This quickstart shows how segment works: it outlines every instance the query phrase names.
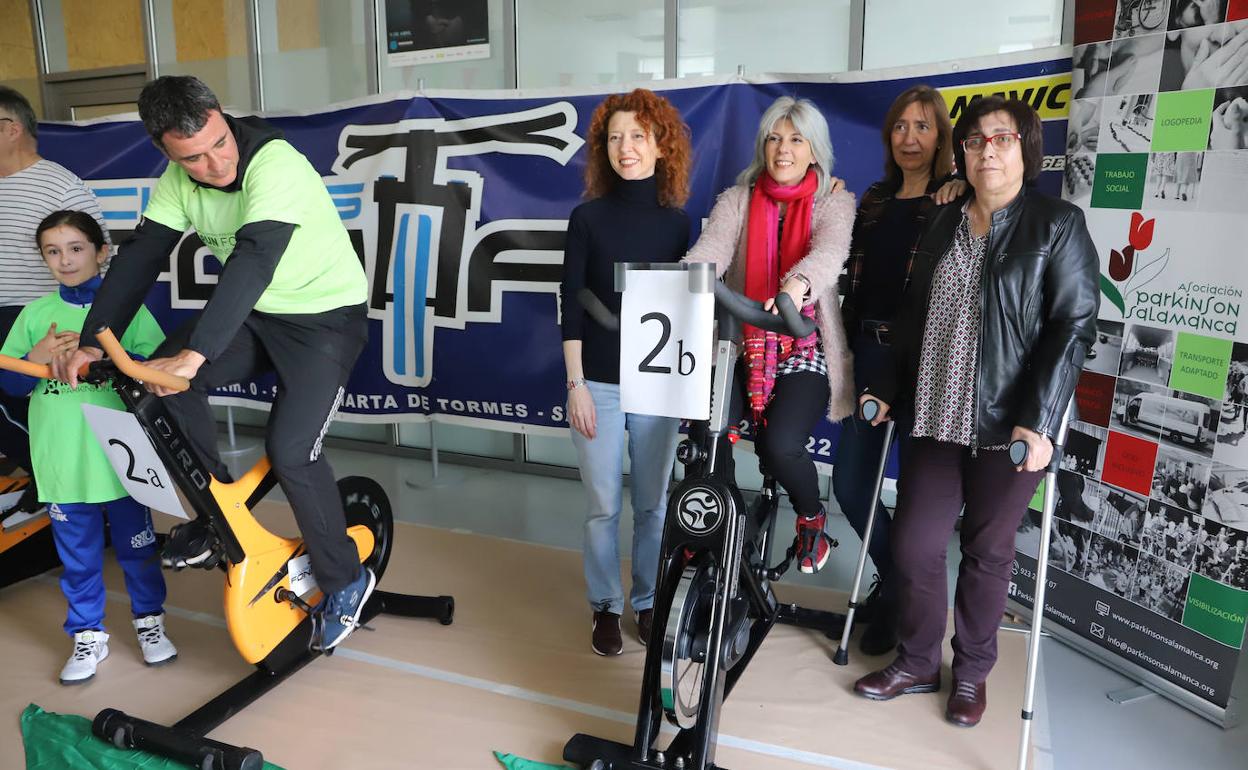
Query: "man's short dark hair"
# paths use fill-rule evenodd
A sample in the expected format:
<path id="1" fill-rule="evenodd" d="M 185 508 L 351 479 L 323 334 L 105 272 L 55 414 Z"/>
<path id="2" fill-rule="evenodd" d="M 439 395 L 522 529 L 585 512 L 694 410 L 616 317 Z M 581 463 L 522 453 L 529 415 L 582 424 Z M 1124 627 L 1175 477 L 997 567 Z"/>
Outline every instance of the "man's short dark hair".
<path id="1" fill-rule="evenodd" d="M 1011 117 L 1021 138 L 1020 144 L 1024 165 L 1024 181 L 1031 182 L 1041 173 L 1044 159 L 1043 138 L 1043 124 L 1037 112 L 1028 104 L 1016 99 L 1007 99 L 995 94 L 972 101 L 961 114 L 953 132 L 953 143 L 956 163 L 961 175 L 965 176 L 967 166 L 962 143 L 971 131 L 978 129 L 980 120 L 986 115 L 996 112 L 1005 112 Z"/>
<path id="2" fill-rule="evenodd" d="M 162 76 L 148 83 L 143 89 L 138 100 L 139 114 L 146 130 L 156 144 L 163 147 L 162 140 L 166 133 L 173 132 L 178 137 L 190 137 L 202 130 L 208 119 L 211 111 L 221 111 L 220 103 L 214 93 L 198 78 L 191 76 Z"/>
<path id="3" fill-rule="evenodd" d="M 21 125 L 27 134 L 33 139 L 37 139 L 38 133 L 37 119 L 30 103 L 21 93 L 7 86 L 0 86 L 0 109 L 12 115 L 14 120 Z"/>

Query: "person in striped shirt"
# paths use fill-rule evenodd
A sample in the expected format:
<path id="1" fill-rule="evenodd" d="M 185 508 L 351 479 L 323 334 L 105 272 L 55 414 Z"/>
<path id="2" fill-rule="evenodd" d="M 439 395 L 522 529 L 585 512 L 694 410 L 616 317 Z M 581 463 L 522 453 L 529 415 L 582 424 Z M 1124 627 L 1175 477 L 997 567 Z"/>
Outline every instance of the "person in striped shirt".
<path id="1" fill-rule="evenodd" d="M 107 238 L 107 230 L 97 199 L 81 179 L 59 164 L 41 157 L 37 148 L 38 126 L 31 104 L 20 92 L 0 85 L 0 340 L 7 336 L 23 306 L 29 302 L 57 290 L 58 285 L 49 272 L 36 246 L 35 233 L 40 222 L 52 212 L 60 210 L 79 210 L 88 213 L 99 223 Z M 27 400 L 0 394 L 0 451 L 15 465 L 31 473 L 30 447 L 27 426 Z M 39 508 L 36 489 L 33 482 L 12 511 Z"/>

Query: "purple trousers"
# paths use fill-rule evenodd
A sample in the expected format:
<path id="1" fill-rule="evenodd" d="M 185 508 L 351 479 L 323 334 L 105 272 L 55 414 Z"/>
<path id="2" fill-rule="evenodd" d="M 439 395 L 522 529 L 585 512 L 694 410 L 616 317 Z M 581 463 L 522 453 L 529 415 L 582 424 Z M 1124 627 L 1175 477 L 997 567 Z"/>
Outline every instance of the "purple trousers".
<path id="1" fill-rule="evenodd" d="M 961 560 L 954 603 L 953 678 L 974 683 L 984 682 L 997 659 L 997 631 L 1003 615 L 1015 551 L 1015 534 L 1043 472 L 1017 472 L 1006 451 L 979 450 L 974 458 L 967 447 L 920 437 L 903 444 L 896 513 L 891 534 L 899 605 L 899 667 L 920 677 L 935 674 L 940 669 L 947 614 L 946 549 L 960 511 L 966 505 L 961 531 Z"/>

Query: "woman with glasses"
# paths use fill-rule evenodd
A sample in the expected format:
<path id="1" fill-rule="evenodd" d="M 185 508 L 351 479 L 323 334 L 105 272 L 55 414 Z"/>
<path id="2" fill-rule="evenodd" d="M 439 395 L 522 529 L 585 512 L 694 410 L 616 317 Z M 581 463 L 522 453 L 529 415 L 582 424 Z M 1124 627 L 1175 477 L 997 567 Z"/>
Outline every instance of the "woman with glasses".
<path id="1" fill-rule="evenodd" d="M 914 426 L 904 450 L 892 534 L 898 600 L 898 656 L 887 667 L 857 680 L 855 692 L 875 700 L 939 690 L 947 607 L 945 553 L 959 513 L 966 506 L 960 535 L 962 556 L 954 605 L 953 684 L 945 710 L 946 720 L 966 728 L 979 723 L 987 704 L 985 681 L 997 658 L 997 629 L 1003 613 L 1014 554 L 1014 536 L 1052 453 L 1052 441 L 1095 335 L 1100 262 L 1079 208 L 1023 187 L 1040 173 L 1043 157 L 1042 124 L 1034 109 L 1022 102 L 993 96 L 974 101 L 961 116 L 953 135 L 956 163 L 965 173 L 971 192 L 931 215 L 916 248 L 912 273 L 890 348 L 894 365 L 880 370 L 861 398 L 881 401 L 879 421 L 890 417 L 890 407 Z M 1013 440 L 1025 440 L 1029 454 L 1023 467 L 1012 464 L 1007 447 Z"/>

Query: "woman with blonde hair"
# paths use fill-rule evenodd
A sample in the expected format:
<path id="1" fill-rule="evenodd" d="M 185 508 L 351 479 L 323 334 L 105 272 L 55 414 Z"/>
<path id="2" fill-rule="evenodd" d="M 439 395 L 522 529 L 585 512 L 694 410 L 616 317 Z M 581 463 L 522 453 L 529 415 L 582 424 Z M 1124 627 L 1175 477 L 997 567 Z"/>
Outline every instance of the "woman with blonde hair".
<path id="1" fill-rule="evenodd" d="M 735 402 L 742 397 L 756 425 L 756 450 L 765 469 L 785 489 L 797 514 L 794 554 L 801 572 L 814 573 L 826 565 L 831 549 L 815 466 L 806 449 L 808 438 L 821 419 L 840 420 L 853 412 L 853 379 L 837 293 L 838 279 L 848 254 L 854 217 L 854 198 L 831 175 L 834 158 L 826 120 L 812 102 L 782 96 L 761 116 L 752 163 L 738 176 L 737 184 L 719 195 L 703 234 L 685 259 L 715 263 L 726 284 L 773 309 L 777 295 L 787 293 L 804 314 L 817 320 L 817 333 L 800 340 L 746 326 L 738 377 L 744 393 L 734 393 L 734 418 L 743 411 Z M 716 470 L 731 474 L 731 451 L 723 451 L 725 465 Z"/>

